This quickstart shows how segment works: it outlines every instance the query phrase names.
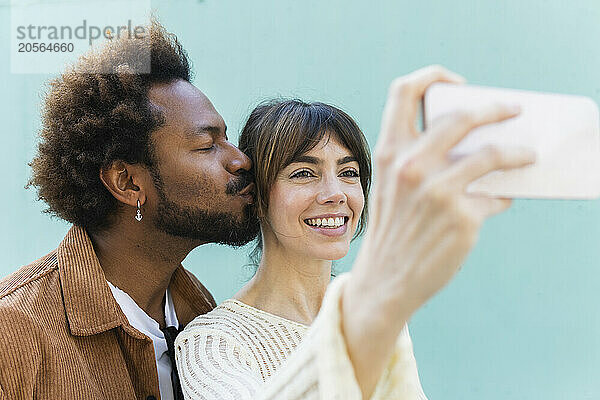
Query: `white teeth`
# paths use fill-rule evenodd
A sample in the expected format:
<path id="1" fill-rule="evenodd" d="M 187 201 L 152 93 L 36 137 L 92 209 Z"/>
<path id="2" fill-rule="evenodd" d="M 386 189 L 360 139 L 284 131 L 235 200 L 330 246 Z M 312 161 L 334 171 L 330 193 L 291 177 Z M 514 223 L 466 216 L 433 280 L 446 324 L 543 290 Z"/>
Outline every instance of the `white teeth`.
<path id="1" fill-rule="evenodd" d="M 327 218 L 319 219 L 321 218 L 313 219 L 308 219 L 306 220 L 309 225 L 319 227 L 319 226 L 337 228 L 345 224 L 345 217 L 336 217 L 334 218 Z"/>

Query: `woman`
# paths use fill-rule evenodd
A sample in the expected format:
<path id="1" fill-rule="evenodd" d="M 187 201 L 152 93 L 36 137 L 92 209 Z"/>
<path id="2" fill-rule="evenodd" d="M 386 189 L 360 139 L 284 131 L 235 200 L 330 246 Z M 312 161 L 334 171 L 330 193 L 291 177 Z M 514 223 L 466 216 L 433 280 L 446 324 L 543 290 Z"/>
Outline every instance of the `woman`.
<path id="1" fill-rule="evenodd" d="M 239 147 L 252 159 L 256 182 L 256 211 L 261 221 L 261 233 L 257 244 L 261 254 L 257 273 L 241 290 L 210 313 L 200 316 L 187 326 L 176 342 L 178 369 L 186 398 L 226 399 L 249 398 L 271 376 L 301 342 L 308 328 L 318 313 L 331 276 L 333 260 L 340 259 L 348 253 L 350 241 L 362 232 L 366 225 L 368 196 L 371 178 L 371 161 L 367 142 L 356 123 L 344 112 L 330 105 L 289 100 L 273 102 L 259 106 L 251 114 L 242 132 Z M 385 372 L 373 398 L 390 398 L 390 393 L 399 393 L 395 385 L 402 385 L 405 398 L 424 399 L 417 372 L 408 331 L 405 327 L 397 341 L 394 370 Z"/>

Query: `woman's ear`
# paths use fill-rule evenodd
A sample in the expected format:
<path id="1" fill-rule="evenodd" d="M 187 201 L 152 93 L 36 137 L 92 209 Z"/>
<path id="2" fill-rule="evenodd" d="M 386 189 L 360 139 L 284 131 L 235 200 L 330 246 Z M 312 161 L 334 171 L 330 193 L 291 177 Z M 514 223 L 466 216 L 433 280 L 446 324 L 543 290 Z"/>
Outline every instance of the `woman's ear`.
<path id="1" fill-rule="evenodd" d="M 144 167 L 138 164 L 129 164 L 122 161 L 115 161 L 108 167 L 100 169 L 99 176 L 103 184 L 109 191 L 119 202 L 135 207 L 137 206 L 138 199 L 140 204 L 144 204 L 146 200 L 146 190 L 145 186 L 147 171 Z"/>

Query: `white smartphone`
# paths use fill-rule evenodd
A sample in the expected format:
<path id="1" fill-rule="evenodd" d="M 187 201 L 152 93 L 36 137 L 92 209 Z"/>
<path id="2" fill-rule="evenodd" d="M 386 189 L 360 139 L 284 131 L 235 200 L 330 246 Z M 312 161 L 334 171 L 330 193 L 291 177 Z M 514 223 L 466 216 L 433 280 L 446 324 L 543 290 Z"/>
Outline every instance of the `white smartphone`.
<path id="1" fill-rule="evenodd" d="M 478 128 L 469 133 L 465 139 L 451 150 L 450 157 L 461 157 L 490 144 L 501 146 L 524 146 L 536 151 L 536 164 L 519 169 L 492 172 L 470 184 L 466 191 L 492 196 L 511 198 L 584 199 L 600 198 L 600 127 L 598 105 L 589 97 L 545 93 L 469 85 L 463 85 L 436 83 L 427 90 L 423 102 L 423 123 L 426 128 L 437 118 L 461 110 L 476 110 L 487 104 L 501 103 L 518 104 L 521 108 L 520 115 L 512 119 Z"/>

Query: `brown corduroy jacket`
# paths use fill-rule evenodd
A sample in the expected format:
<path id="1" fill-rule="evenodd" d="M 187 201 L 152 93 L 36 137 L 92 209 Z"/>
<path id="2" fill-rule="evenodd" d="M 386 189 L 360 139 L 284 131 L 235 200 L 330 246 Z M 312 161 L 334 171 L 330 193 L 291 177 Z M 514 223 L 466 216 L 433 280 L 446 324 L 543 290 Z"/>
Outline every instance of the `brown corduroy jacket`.
<path id="1" fill-rule="evenodd" d="M 0 400 L 41 399 L 96 399 L 151 400 L 160 398 L 157 371 L 152 340 L 131 326 L 112 295 L 89 238 L 84 229 L 73 226 L 57 249 L 40 259 L 22 268 L 0 281 Z M 170 288 L 179 323 L 185 325 L 198 315 L 208 312 L 216 305 L 214 299 L 202 284 L 180 265 L 173 275 Z"/>

